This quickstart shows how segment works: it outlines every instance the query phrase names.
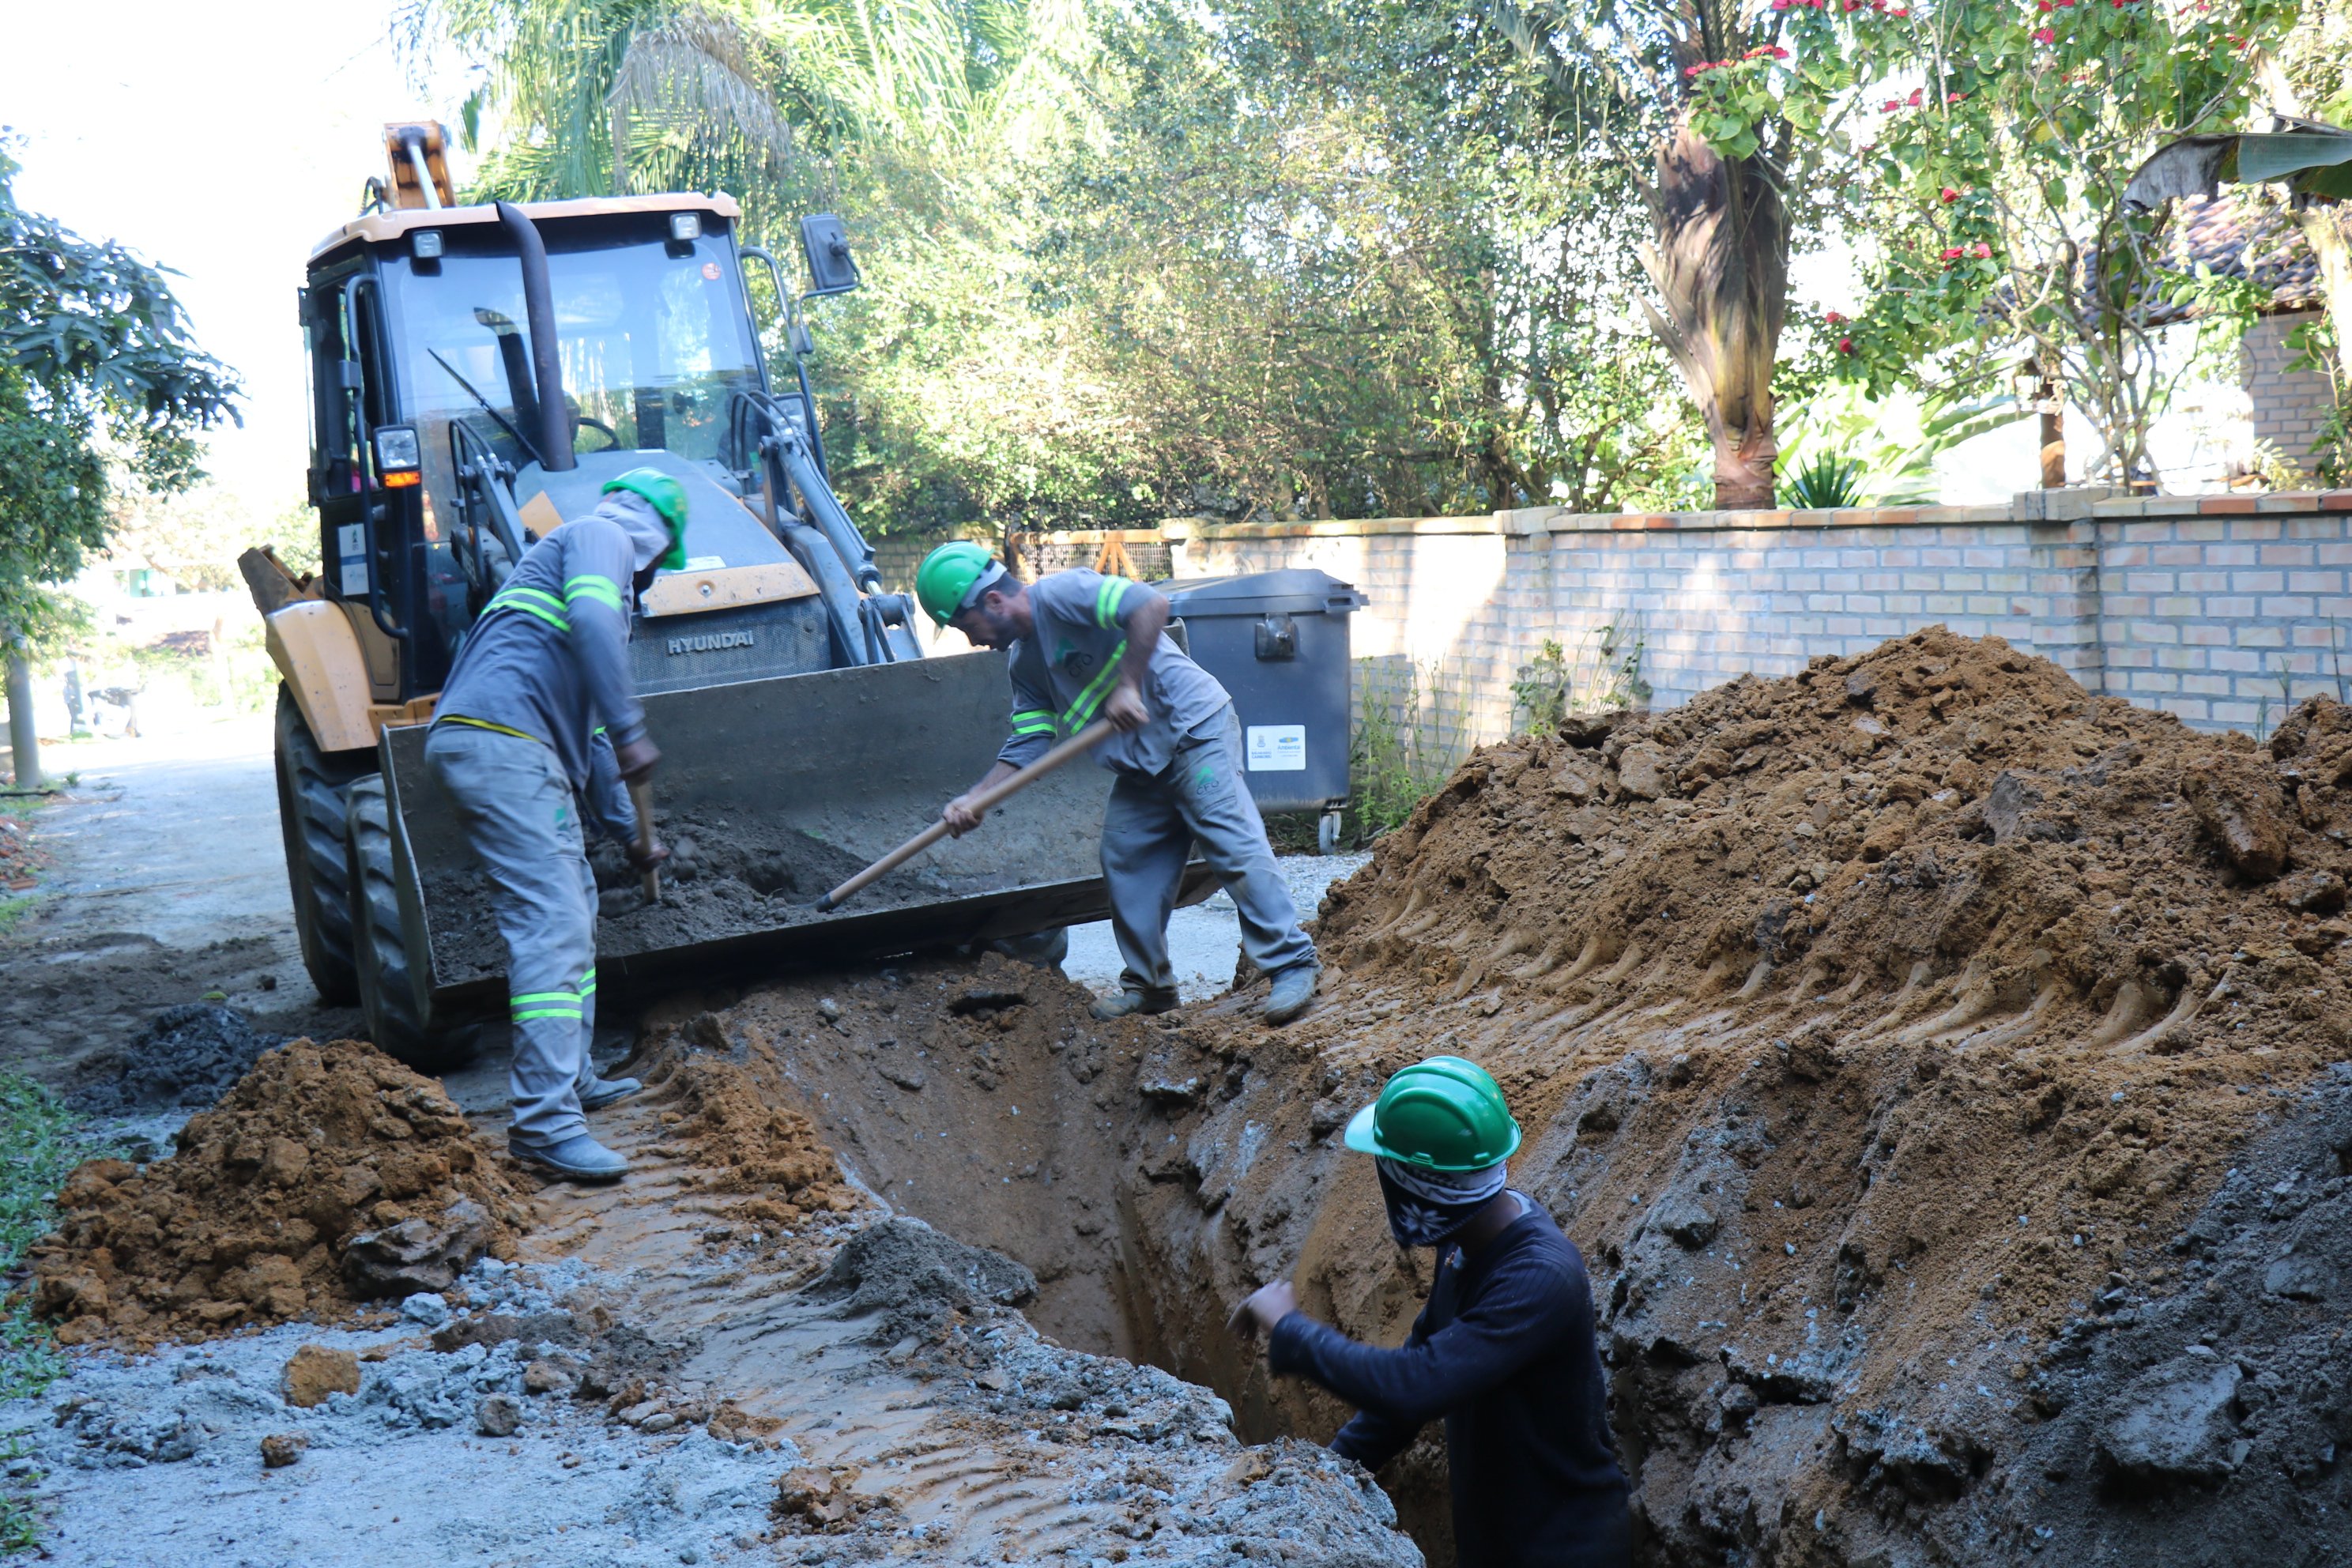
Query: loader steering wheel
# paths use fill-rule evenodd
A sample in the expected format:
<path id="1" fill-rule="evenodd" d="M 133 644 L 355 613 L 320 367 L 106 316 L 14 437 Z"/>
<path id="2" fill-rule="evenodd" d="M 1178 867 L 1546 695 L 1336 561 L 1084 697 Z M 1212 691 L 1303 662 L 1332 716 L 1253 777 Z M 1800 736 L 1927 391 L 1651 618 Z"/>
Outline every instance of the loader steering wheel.
<path id="1" fill-rule="evenodd" d="M 619 449 L 622 445 L 616 432 L 610 426 L 600 420 L 585 416 L 575 416 L 574 426 L 592 428 L 606 437 L 609 445 L 604 450 Z"/>

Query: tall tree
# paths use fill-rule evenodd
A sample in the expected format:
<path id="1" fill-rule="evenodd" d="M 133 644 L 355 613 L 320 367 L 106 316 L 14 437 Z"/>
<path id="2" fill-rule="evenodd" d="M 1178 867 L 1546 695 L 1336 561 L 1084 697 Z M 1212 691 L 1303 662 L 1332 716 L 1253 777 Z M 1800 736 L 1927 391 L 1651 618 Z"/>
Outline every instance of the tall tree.
<path id="1" fill-rule="evenodd" d="M 1802 201 L 1797 166 L 1804 152 L 1800 128 L 1776 114 L 1758 117 L 1735 138 L 1710 139 L 1695 121 L 1694 84 L 1712 60 L 1774 50 L 1787 5 L 1761 7 L 1727 0 L 1602 0 L 1596 5 L 1569 5 L 1562 0 L 1482 0 L 1488 18 L 1548 79 L 1594 139 L 1629 174 L 1648 215 L 1652 234 L 1639 254 L 1656 298 L 1642 301 L 1647 321 L 1685 378 L 1714 447 L 1714 504 L 1719 508 L 1769 507 L 1774 495 L 1774 368 L 1786 314 L 1793 201 Z"/>
<path id="2" fill-rule="evenodd" d="M 14 690 L 21 691 L 26 645 L 55 624 L 58 609 L 54 586 L 79 574 L 88 555 L 105 545 L 112 521 L 109 498 L 120 485 L 159 492 L 180 489 L 196 479 L 200 433 L 235 416 L 236 376 L 195 347 L 165 277 L 116 244 L 85 241 L 49 217 L 20 209 L 12 190 L 18 165 L 0 144 L 0 639 L 7 642 Z M 21 740 L 17 758 L 19 783 L 38 772 Z"/>

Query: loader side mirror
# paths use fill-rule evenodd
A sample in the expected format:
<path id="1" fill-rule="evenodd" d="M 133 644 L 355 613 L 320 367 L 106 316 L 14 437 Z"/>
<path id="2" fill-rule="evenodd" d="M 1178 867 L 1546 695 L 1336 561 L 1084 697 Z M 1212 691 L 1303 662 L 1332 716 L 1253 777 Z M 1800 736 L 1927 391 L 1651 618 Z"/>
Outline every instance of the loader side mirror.
<path id="1" fill-rule="evenodd" d="M 801 219 L 801 238 L 811 284 L 806 297 L 812 298 L 848 292 L 859 287 L 861 281 L 841 219 L 831 215 L 811 215 Z"/>

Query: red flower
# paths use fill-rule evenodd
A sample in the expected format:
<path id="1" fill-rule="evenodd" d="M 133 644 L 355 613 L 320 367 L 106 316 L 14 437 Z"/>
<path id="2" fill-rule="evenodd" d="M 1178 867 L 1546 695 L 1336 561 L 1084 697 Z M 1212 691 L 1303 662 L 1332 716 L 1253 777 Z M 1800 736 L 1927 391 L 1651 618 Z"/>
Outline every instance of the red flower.
<path id="1" fill-rule="evenodd" d="M 2046 26 L 2035 29 L 2032 36 L 2035 42 L 2045 45 L 2054 44 L 2054 29 Z"/>
<path id="2" fill-rule="evenodd" d="M 1939 259 L 1948 262 L 1963 258 L 1965 255 L 1964 248 L 1958 247 L 1948 247 L 1940 252 Z"/>
<path id="3" fill-rule="evenodd" d="M 1992 253 L 1989 243 L 1979 241 L 1971 247 L 1970 253 L 1975 258 L 1989 259 Z"/>
<path id="4" fill-rule="evenodd" d="M 1960 194 L 1957 189 L 1948 186 L 1942 188 L 1939 193 L 1941 201 L 1947 204 L 1956 202 L 1959 197 Z"/>
<path id="5" fill-rule="evenodd" d="M 1923 104 L 1924 89 L 1914 89 L 1908 98 L 1907 102 L 1910 107 L 1919 107 Z"/>
<path id="6" fill-rule="evenodd" d="M 1947 95 L 1946 100 L 1947 104 L 1955 104 L 1964 101 L 1969 95 L 1958 92 L 1953 92 Z"/>
<path id="7" fill-rule="evenodd" d="M 1909 15 L 1907 5 L 1888 5 L 1886 14 L 1893 16 L 1905 17 Z"/>
<path id="8" fill-rule="evenodd" d="M 1833 325 L 1843 324 L 1846 320 L 1840 312 L 1833 310 L 1825 312 L 1824 321 L 1825 324 Z"/>
<path id="9" fill-rule="evenodd" d="M 1850 354 L 1853 353 L 1853 341 L 1849 336 L 1839 339 L 1837 345 L 1837 351 L 1843 354 Z"/>
<path id="10" fill-rule="evenodd" d="M 1883 106 L 1883 112 L 1890 113 L 1896 112 L 1902 106 L 1897 100 L 1887 100 Z"/>

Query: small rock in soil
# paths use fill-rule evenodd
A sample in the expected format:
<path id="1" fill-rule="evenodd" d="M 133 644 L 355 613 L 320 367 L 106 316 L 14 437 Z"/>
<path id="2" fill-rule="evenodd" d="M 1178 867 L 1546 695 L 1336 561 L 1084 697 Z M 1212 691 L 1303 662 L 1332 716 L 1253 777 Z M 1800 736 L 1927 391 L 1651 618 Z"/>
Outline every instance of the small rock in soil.
<path id="1" fill-rule="evenodd" d="M 287 1362 L 282 1377 L 283 1394 L 288 1404 L 301 1408 L 312 1408 L 322 1403 L 331 1393 L 359 1394 L 361 1380 L 357 1353 L 348 1350 L 334 1350 L 317 1345 L 304 1345 Z"/>
<path id="2" fill-rule="evenodd" d="M 446 1289 L 462 1271 L 488 1251 L 491 1237 L 489 1215 L 476 1203 L 460 1197 L 435 1218 L 415 1216 L 381 1230 L 353 1236 L 345 1251 L 344 1275 L 354 1294 L 363 1299 Z"/>
<path id="3" fill-rule="evenodd" d="M 522 1410 L 518 1401 L 509 1394 L 494 1394 L 485 1397 L 477 1405 L 474 1420 L 477 1431 L 484 1436 L 495 1437 L 509 1436 L 520 1427 Z"/>
<path id="4" fill-rule="evenodd" d="M 260 1440 L 259 1448 L 264 1468 L 285 1468 L 297 1462 L 309 1442 L 308 1436 L 300 1432 L 268 1435 Z"/>

